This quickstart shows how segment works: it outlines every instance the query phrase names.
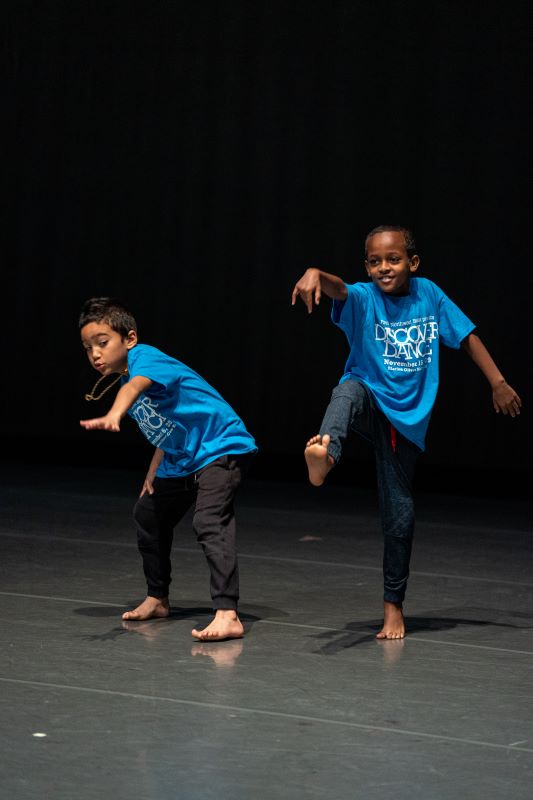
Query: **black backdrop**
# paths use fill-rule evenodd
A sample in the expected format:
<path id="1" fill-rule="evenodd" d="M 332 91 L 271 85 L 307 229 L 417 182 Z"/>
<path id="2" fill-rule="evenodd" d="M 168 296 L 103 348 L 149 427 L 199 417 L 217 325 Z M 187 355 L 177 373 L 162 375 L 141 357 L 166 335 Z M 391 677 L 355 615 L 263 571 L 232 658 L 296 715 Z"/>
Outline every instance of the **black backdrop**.
<path id="1" fill-rule="evenodd" d="M 424 473 L 442 482 L 493 487 L 522 480 L 532 465 L 528 444 L 529 312 L 531 293 L 530 212 L 526 172 L 532 127 L 528 126 L 528 20 L 527 3 L 427 2 L 181 2 L 177 1 L 21 2 L 7 11 L 5 67 L 7 72 L 5 178 L 7 216 L 4 265 L 4 353 L 1 427 L 6 458 L 138 464 L 148 456 L 139 434 L 128 426 L 122 437 L 81 432 L 77 419 L 91 414 L 80 399 L 97 376 L 84 361 L 76 326 L 80 303 L 91 295 L 114 294 L 134 309 L 142 338 L 188 363 L 213 383 L 241 414 L 262 449 L 256 473 L 303 477 L 299 454 L 307 437 L 316 431 L 331 389 L 339 378 L 347 352 L 343 334 L 330 324 L 327 301 L 311 316 L 289 304 L 293 284 L 308 265 L 321 266 L 351 282 L 363 278 L 363 238 L 368 229 L 380 223 L 402 223 L 415 229 L 424 274 L 437 282 L 479 325 L 479 332 L 509 380 L 526 398 L 525 411 L 518 421 L 495 416 L 485 381 L 463 353 L 443 352 L 441 391 L 430 431 Z M 364 446 L 351 455 L 365 467 L 371 458 Z"/>

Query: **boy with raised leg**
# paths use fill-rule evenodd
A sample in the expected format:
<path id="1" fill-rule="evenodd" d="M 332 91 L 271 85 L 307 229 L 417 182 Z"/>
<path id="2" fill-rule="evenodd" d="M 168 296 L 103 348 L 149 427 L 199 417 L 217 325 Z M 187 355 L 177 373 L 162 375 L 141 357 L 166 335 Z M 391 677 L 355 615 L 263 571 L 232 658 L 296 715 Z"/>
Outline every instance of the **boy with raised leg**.
<path id="1" fill-rule="evenodd" d="M 191 631 L 194 637 L 203 641 L 216 641 L 243 637 L 244 630 L 237 613 L 239 582 L 235 535 L 234 498 L 251 455 L 258 449 L 242 421 L 216 390 L 186 365 L 150 346 L 138 343 L 136 321 L 128 310 L 111 298 L 93 298 L 85 303 L 79 321 L 82 342 L 91 364 L 102 376 L 87 399 L 99 399 L 106 389 L 94 398 L 95 389 L 104 377 L 115 374 L 121 385 L 111 408 L 105 416 L 79 422 L 87 430 L 99 429 L 119 433 L 122 418 L 129 413 L 155 449 L 134 513 L 148 594 L 136 609 L 123 613 L 123 620 L 144 620 L 169 616 L 170 557 L 174 528 L 194 502 L 193 529 L 206 557 L 211 575 L 210 586 L 215 617 L 205 629 Z"/>
<path id="2" fill-rule="evenodd" d="M 371 441 L 375 451 L 380 509 L 384 539 L 384 622 L 377 639 L 402 639 L 405 634 L 403 606 L 407 583 L 414 527 L 412 484 L 417 455 L 424 449 L 426 433 L 438 386 L 439 343 L 455 349 L 462 347 L 482 371 L 491 386 L 494 410 L 513 417 L 520 415 L 521 399 L 504 378 L 480 339 L 474 332 L 475 326 L 451 300 L 431 280 L 415 277 L 420 261 L 412 234 L 401 226 L 381 226 L 369 232 L 365 244 L 365 266 L 370 282 L 348 285 L 340 278 L 314 268 L 308 269 L 293 288 L 292 305 L 300 297 L 310 314 L 324 294 L 333 300 L 332 319 L 347 335 L 350 351 L 341 383 L 334 389 L 318 435 L 308 440 L 305 451 L 310 483 L 321 486 L 339 459 L 347 436 L 355 432 Z"/>

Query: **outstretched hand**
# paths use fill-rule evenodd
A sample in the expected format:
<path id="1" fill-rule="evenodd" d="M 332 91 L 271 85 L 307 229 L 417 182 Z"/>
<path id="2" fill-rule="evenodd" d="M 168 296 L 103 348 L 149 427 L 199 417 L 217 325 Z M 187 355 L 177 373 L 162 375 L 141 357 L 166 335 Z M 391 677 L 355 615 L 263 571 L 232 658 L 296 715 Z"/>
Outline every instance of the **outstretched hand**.
<path id="1" fill-rule="evenodd" d="M 496 413 L 502 413 L 505 415 L 509 415 L 513 418 L 520 415 L 520 410 L 522 405 L 522 401 L 518 395 L 510 385 L 504 382 L 500 384 L 493 389 L 493 403 Z"/>
<path id="2" fill-rule="evenodd" d="M 298 295 L 306 306 L 309 314 L 313 309 L 313 300 L 315 305 L 319 305 L 322 293 L 320 270 L 316 268 L 309 268 L 295 285 L 292 294 L 292 305 L 295 305 Z"/>
<path id="3" fill-rule="evenodd" d="M 115 415 L 107 414 L 105 416 L 88 420 L 81 420 L 80 425 L 86 430 L 104 430 L 112 432 L 120 432 L 120 418 Z"/>

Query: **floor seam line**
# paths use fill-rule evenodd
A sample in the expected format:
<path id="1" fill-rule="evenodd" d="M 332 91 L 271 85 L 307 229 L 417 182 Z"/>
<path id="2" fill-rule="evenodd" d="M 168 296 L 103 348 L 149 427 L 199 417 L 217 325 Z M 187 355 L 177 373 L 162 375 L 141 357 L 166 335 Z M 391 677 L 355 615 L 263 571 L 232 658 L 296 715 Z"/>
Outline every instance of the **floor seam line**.
<path id="1" fill-rule="evenodd" d="M 153 702 L 162 702 L 227 711 L 286 719 L 300 720 L 369 731 L 378 731 L 383 733 L 429 739 L 486 748 L 533 753 L 533 749 L 522 747 L 469 739 L 442 734 L 435 734 L 405 729 L 398 729 L 343 720 L 335 720 L 307 715 L 244 707 L 167 697 L 137 693 L 68 685 L 49 682 L 33 681 L 0 677 L 0 682 L 29 686 L 114 696 Z"/>

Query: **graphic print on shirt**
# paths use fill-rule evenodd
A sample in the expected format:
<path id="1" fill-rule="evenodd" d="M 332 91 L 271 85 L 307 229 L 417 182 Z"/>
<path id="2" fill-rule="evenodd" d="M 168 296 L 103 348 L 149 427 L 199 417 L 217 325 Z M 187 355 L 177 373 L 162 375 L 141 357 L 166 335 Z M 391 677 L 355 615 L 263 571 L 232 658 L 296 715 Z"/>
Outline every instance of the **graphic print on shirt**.
<path id="1" fill-rule="evenodd" d="M 173 432 L 178 424 L 158 413 L 158 409 L 159 404 L 145 395 L 141 395 L 131 408 L 130 411 L 131 415 L 135 420 L 144 436 L 155 446 L 160 446 Z"/>
<path id="2" fill-rule="evenodd" d="M 426 316 L 405 321 L 391 322 L 381 319 L 379 323 L 375 323 L 375 340 L 381 349 L 384 365 L 389 372 L 415 373 L 425 370 L 432 361 L 433 349 L 432 343 L 439 338 L 439 327 L 434 315 Z"/>

